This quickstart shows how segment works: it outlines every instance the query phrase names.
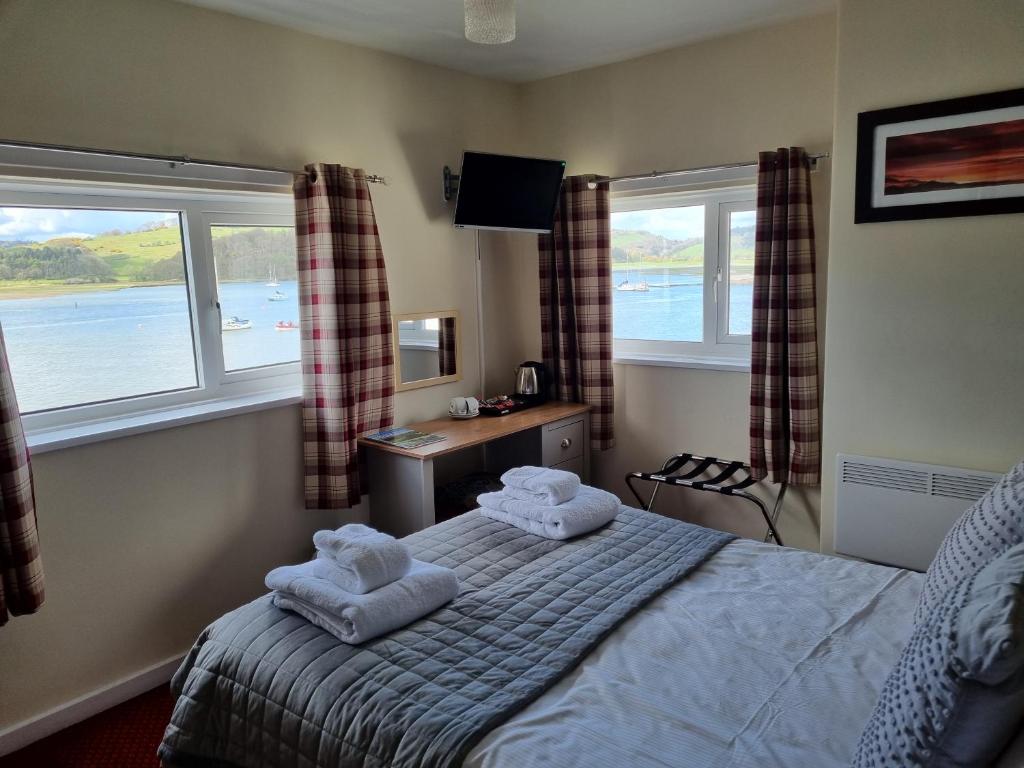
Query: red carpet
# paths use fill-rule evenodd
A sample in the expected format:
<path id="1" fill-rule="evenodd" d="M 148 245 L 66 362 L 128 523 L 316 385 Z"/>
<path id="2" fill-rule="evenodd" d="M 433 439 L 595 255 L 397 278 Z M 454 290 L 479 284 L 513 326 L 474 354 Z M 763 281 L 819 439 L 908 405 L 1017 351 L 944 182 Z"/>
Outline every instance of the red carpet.
<path id="1" fill-rule="evenodd" d="M 165 728 L 170 718 L 173 702 L 167 684 L 157 688 L 0 759 L 0 768 L 157 768 L 159 763 L 156 753 Z"/>

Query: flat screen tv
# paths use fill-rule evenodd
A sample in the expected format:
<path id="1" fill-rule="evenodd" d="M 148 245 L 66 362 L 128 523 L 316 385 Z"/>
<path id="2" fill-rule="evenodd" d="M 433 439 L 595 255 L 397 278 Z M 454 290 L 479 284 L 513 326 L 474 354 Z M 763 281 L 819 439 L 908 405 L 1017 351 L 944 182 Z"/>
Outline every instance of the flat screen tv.
<path id="1" fill-rule="evenodd" d="M 466 151 L 463 156 L 453 223 L 456 228 L 467 228 L 537 232 L 551 232 L 565 166 L 565 161 L 510 156 Z"/>

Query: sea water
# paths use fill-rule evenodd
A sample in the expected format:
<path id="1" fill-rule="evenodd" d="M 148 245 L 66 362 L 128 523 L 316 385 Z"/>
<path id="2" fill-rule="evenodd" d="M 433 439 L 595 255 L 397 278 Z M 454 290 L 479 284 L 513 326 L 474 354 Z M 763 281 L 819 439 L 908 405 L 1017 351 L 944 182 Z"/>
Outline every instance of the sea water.
<path id="1" fill-rule="evenodd" d="M 0 317 L 21 411 L 27 412 L 196 387 L 198 346 L 193 337 L 186 286 L 180 284 L 83 292 L 34 298 L 0 300 Z M 222 319 L 235 316 L 252 322 L 251 329 L 222 332 L 225 369 L 232 371 L 299 360 L 299 332 L 274 330 L 277 321 L 298 322 L 298 291 L 295 281 L 283 281 L 279 287 L 268 287 L 262 282 L 234 282 L 219 285 Z M 702 340 L 703 286 L 699 276 L 634 274 L 633 280 L 648 280 L 650 290 L 637 292 L 613 290 L 613 325 L 615 338 L 690 341 Z M 749 283 L 732 285 L 730 329 L 732 333 L 749 333 L 752 287 Z M 277 290 L 287 297 L 282 302 L 268 299 Z M 627 278 L 620 272 L 614 272 L 613 285 Z M 658 286 L 671 281 L 671 287 Z"/>
<path id="2" fill-rule="evenodd" d="M 79 292 L 62 295 L 0 300 L 0 316 L 20 409 L 28 412 L 188 388 L 197 386 L 197 343 L 193 338 L 188 292 L 183 284 Z M 276 289 L 261 282 L 223 283 L 219 287 L 222 318 L 234 316 L 252 321 L 251 329 L 222 332 L 225 369 L 236 370 L 299 360 L 299 332 L 275 330 L 277 321 L 298 322 L 298 295 L 296 281 L 283 281 Z M 269 301 L 275 290 L 285 295 L 284 301 Z"/>
<path id="3" fill-rule="evenodd" d="M 616 271 L 613 275 L 613 334 L 616 339 L 701 342 L 703 335 L 703 279 L 699 276 L 672 274 L 653 274 L 633 271 L 628 282 L 647 281 L 648 291 L 619 291 L 616 286 L 627 279 L 624 272 Z M 739 335 L 750 334 L 752 309 L 752 283 L 733 283 L 730 292 L 729 319 L 729 333 Z"/>

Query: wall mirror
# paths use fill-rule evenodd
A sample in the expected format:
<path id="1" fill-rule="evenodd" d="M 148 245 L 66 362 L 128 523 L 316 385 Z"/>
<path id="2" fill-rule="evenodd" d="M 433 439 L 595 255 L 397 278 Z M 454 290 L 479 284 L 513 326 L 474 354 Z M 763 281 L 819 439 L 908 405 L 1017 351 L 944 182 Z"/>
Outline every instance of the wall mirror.
<path id="1" fill-rule="evenodd" d="M 456 381 L 462 379 L 461 332 L 458 312 L 454 310 L 396 315 L 393 319 L 393 336 L 395 364 L 396 391 L 401 391 Z"/>

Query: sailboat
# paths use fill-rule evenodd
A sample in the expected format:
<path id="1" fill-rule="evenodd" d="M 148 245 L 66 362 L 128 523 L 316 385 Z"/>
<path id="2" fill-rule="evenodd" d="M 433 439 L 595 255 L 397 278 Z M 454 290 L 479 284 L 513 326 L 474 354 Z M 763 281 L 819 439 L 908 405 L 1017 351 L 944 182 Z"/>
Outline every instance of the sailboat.
<path id="1" fill-rule="evenodd" d="M 635 292 L 644 292 L 649 291 L 649 285 L 646 281 L 640 280 L 642 281 L 633 282 L 628 279 L 623 281 L 616 286 L 616 290 L 620 291 Z"/>
<path id="2" fill-rule="evenodd" d="M 641 279 L 636 281 L 629 280 L 629 272 L 627 269 L 626 279 L 615 286 L 616 290 L 630 292 L 645 292 L 649 290 L 649 285 L 646 280 Z M 641 254 L 639 274 L 641 278 L 643 275 L 643 259 Z"/>
<path id="3" fill-rule="evenodd" d="M 268 277 L 268 281 L 265 286 L 275 288 L 281 284 L 277 281 L 275 270 L 270 266 Z"/>
<path id="4" fill-rule="evenodd" d="M 615 286 L 615 290 L 629 292 L 646 292 L 650 289 L 647 281 L 642 279 L 635 281 L 631 281 L 627 261 L 627 268 L 626 279 Z M 643 278 L 643 255 L 641 252 L 639 263 L 639 276 Z"/>

